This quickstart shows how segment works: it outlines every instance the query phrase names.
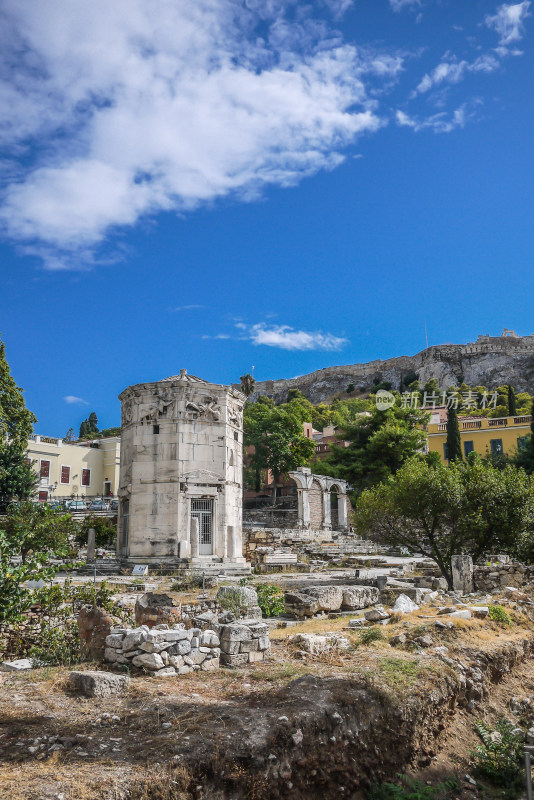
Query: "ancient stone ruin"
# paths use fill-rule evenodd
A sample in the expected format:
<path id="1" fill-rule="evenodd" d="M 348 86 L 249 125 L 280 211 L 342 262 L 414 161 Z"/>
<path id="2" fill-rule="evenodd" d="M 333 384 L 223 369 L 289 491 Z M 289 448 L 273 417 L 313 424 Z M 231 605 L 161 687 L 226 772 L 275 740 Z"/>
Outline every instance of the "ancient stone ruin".
<path id="1" fill-rule="evenodd" d="M 224 565 L 224 571 L 244 572 L 251 571 L 242 554 L 242 467 L 244 395 L 229 387 L 209 383 L 182 370 L 180 374 L 154 383 L 144 383 L 129 387 L 119 395 L 122 408 L 120 487 L 119 491 L 118 556 L 123 562 L 195 567 L 208 570 L 216 565 Z"/>

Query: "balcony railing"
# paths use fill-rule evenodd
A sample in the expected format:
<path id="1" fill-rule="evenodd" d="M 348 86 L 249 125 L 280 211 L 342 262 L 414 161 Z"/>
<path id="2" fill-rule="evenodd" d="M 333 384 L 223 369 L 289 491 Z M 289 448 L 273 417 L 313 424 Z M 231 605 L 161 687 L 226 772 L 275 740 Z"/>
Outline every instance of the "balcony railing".
<path id="1" fill-rule="evenodd" d="M 468 421 L 462 422 L 462 429 L 466 430 L 471 429 L 480 429 L 482 425 L 482 424 L 481 420 L 471 420 L 473 421 Z"/>
<path id="2" fill-rule="evenodd" d="M 514 424 L 520 424 L 532 422 L 531 421 L 532 418 L 531 415 L 526 415 L 524 416 L 514 417 Z"/>
<path id="3" fill-rule="evenodd" d="M 447 429 L 447 424 L 445 423 L 438 423 L 438 431 L 446 431 Z"/>
<path id="4" fill-rule="evenodd" d="M 508 425 L 508 421 L 507 418 L 490 418 L 486 421 L 488 421 L 488 427 L 503 427 Z"/>

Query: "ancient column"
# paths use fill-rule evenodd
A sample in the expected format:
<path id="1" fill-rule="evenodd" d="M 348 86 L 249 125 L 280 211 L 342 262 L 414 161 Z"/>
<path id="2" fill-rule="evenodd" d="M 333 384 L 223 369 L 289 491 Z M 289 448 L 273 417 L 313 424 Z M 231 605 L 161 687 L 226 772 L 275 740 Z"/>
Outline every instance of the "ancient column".
<path id="1" fill-rule="evenodd" d="M 191 520 L 191 558 L 197 558 L 199 554 L 199 522 L 198 518 L 194 517 Z"/>
<path id="2" fill-rule="evenodd" d="M 88 538 L 87 551 L 86 562 L 93 562 L 95 559 L 95 529 L 91 527 L 88 531 Z"/>
<path id="3" fill-rule="evenodd" d="M 323 512 L 323 523 L 322 527 L 325 529 L 331 529 L 331 503 L 330 492 L 321 481 L 322 496 Z"/>
<path id="4" fill-rule="evenodd" d="M 338 524 L 339 528 L 343 530 L 348 528 L 347 501 L 347 496 L 344 494 L 338 494 Z"/>
<path id="5" fill-rule="evenodd" d="M 474 592 L 473 569 L 473 562 L 471 556 L 467 555 L 453 555 L 451 558 L 451 563 L 453 583 L 454 590 L 464 594 L 468 594 Z"/>
<path id="6" fill-rule="evenodd" d="M 242 555 L 235 553 L 235 541 L 234 526 L 227 526 L 227 557 L 233 561 L 237 555 Z"/>

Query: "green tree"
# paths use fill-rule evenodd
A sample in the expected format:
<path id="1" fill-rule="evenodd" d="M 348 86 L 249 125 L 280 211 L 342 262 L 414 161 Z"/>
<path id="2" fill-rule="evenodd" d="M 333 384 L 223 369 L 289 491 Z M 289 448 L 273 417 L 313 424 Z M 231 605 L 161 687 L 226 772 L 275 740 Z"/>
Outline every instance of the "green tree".
<path id="1" fill-rule="evenodd" d="M 94 411 L 89 414 L 88 420 L 89 433 L 98 433 L 99 430 L 98 425 L 98 421 L 96 413 Z"/>
<path id="2" fill-rule="evenodd" d="M 36 489 L 39 482 L 39 477 L 33 466 L 17 445 L 10 443 L 4 443 L 0 448 L 0 512 L 3 513 L 13 501 L 28 500 Z"/>
<path id="3" fill-rule="evenodd" d="M 26 407 L 22 391 L 14 381 L 6 358 L 5 345 L 0 338 L 0 511 L 4 511 L 7 505 L 14 499 L 26 499 L 30 497 L 35 485 L 36 478 L 30 465 L 26 463 L 25 452 L 36 418 Z"/>
<path id="4" fill-rule="evenodd" d="M 24 503 L 10 508 L 7 515 L 0 521 L 0 622 L 16 622 L 31 605 L 33 601 L 32 591 L 23 585 L 28 580 L 51 580 L 58 570 L 66 568 L 64 564 L 53 564 L 51 559 L 64 559 L 70 551 L 69 538 L 75 531 L 75 526 L 68 516 L 52 510 L 43 504 L 37 507 L 30 503 Z"/>
<path id="5" fill-rule="evenodd" d="M 451 556 L 467 552 L 476 560 L 487 552 L 504 551 L 513 552 L 521 536 L 534 534 L 534 480 L 522 470 L 509 466 L 502 471 L 474 456 L 466 462 L 453 461 L 450 466 L 415 458 L 410 459 L 398 472 L 385 483 L 363 492 L 357 501 L 354 516 L 354 526 L 359 533 L 388 545 L 403 545 L 434 560 L 451 588 L 452 584 Z"/>
<path id="6" fill-rule="evenodd" d="M 11 374 L 5 352 L 5 346 L 0 338 L 0 442 L 8 441 L 23 450 L 27 447 L 28 439 L 33 430 L 33 426 L 37 421 L 35 416 L 26 408 L 21 388 L 17 386 Z"/>
<path id="7" fill-rule="evenodd" d="M 519 449 L 518 450 L 514 458 L 514 462 L 517 467 L 521 467 L 529 474 L 534 473 L 534 399 L 530 410 L 531 418 L 530 428 L 531 432 L 525 446 Z"/>
<path id="8" fill-rule="evenodd" d="M 82 439 L 86 439 L 89 433 L 88 424 L 88 420 L 86 419 L 87 420 L 83 420 L 80 426 L 78 438 L 82 440 Z"/>
<path id="9" fill-rule="evenodd" d="M 386 479 L 391 475 L 395 474 L 405 461 L 423 449 L 426 440 L 422 427 L 428 418 L 428 414 L 417 409 L 403 408 L 397 404 L 386 411 L 378 410 L 375 405 L 370 413 L 360 415 L 353 422 L 346 424 L 338 434 L 341 440 L 350 442 L 349 446 L 332 445 L 329 457 L 313 466 L 316 470 L 348 481 L 357 493 Z"/>
<path id="10" fill-rule="evenodd" d="M 447 456 L 449 463 L 458 460 L 462 460 L 461 439 L 457 411 L 452 404 L 447 411 L 447 438 L 446 442 L 447 446 Z"/>
<path id="11" fill-rule="evenodd" d="M 517 408 L 515 391 L 511 385 L 508 385 L 508 416 L 517 416 Z"/>
<path id="12" fill-rule="evenodd" d="M 69 443 L 74 441 L 74 430 L 71 426 L 63 438 L 64 443 L 65 442 L 69 442 Z"/>
<path id="13" fill-rule="evenodd" d="M 241 376 L 240 379 L 241 391 L 248 397 L 253 393 L 256 381 L 250 373 L 245 373 L 247 374 Z"/>
<path id="14" fill-rule="evenodd" d="M 77 526 L 72 520 L 70 514 L 54 509 L 43 503 L 36 504 L 27 501 L 11 506 L 3 522 L 3 526 L 7 536 L 14 541 L 20 541 L 20 553 L 23 563 L 30 552 L 44 552 L 52 554 L 64 554 L 69 550 L 70 540 L 77 534 Z"/>
<path id="15" fill-rule="evenodd" d="M 314 452 L 315 442 L 303 435 L 302 424 L 299 417 L 282 407 L 276 407 L 264 402 L 259 402 L 250 406 L 250 410 L 244 416 L 244 445 L 254 447 L 254 452 L 249 456 L 251 465 L 256 471 L 270 470 L 273 477 L 273 504 L 276 503 L 277 486 L 281 475 L 308 463 Z"/>

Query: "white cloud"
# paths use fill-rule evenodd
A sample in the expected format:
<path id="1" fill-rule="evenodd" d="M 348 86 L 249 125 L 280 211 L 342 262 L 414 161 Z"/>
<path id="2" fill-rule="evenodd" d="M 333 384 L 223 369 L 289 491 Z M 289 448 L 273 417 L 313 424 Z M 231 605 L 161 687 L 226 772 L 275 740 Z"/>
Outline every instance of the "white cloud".
<path id="1" fill-rule="evenodd" d="M 499 60 L 491 54 L 484 54 L 471 63 L 464 60 L 460 61 L 452 60 L 442 62 L 429 73 L 425 74 L 416 88 L 415 94 L 428 92 L 431 89 L 445 82 L 453 84 L 460 82 L 463 78 L 466 72 L 481 72 L 490 73 L 496 70 L 500 64 Z"/>
<path id="2" fill-rule="evenodd" d="M 468 108 L 468 104 L 464 103 L 456 109 L 449 115 L 445 112 L 441 112 L 422 119 L 417 117 L 411 116 L 401 110 L 396 110 L 396 120 L 398 125 L 402 127 L 410 127 L 416 132 L 424 130 L 431 130 L 436 133 L 448 133 L 458 128 L 463 128 L 466 122 L 472 115 Z M 475 100 L 474 103 L 477 104 L 481 101 Z"/>
<path id="3" fill-rule="evenodd" d="M 202 304 L 188 304 L 186 305 L 179 306 L 175 308 L 174 307 L 174 312 L 178 312 L 186 310 L 198 310 L 207 308 L 208 307 Z"/>
<path id="4" fill-rule="evenodd" d="M 402 68 L 402 58 L 362 50 L 344 43 L 324 20 L 312 20 L 301 11 L 296 22 L 284 13 L 294 0 L 197 0 L 193 3 L 155 0 L 4 0 L 0 72 L 0 139 L 8 155 L 26 165 L 8 179 L 0 221 L 9 236 L 42 256 L 51 270 L 91 264 L 94 250 L 111 231 L 133 225 L 141 218 L 162 211 L 185 212 L 224 196 L 256 197 L 267 184 L 288 186 L 321 169 L 332 169 L 343 161 L 345 148 L 361 134 L 375 131 L 384 123 L 366 87 L 367 75 L 390 82 Z M 349 7 L 349 0 L 323 0 L 337 16 Z"/>
<path id="5" fill-rule="evenodd" d="M 523 0 L 523 2 L 512 4 L 503 4 L 498 7 L 496 15 L 486 15 L 485 22 L 488 27 L 494 29 L 499 35 L 499 41 L 500 45 L 507 45 L 522 38 L 524 31 L 524 20 L 529 16 L 530 0 Z"/>
<path id="6" fill-rule="evenodd" d="M 336 351 L 341 349 L 348 343 L 347 339 L 328 333 L 297 330 L 285 325 L 267 327 L 263 322 L 250 327 L 247 337 L 256 345 L 264 345 L 289 350 L 301 351 L 318 350 Z"/>
<path id="7" fill-rule="evenodd" d="M 389 0 L 391 8 L 396 12 L 400 12 L 403 8 L 408 7 L 421 6 L 421 0 Z"/>
<path id="8" fill-rule="evenodd" d="M 66 403 L 69 404 L 76 404 L 89 405 L 88 401 L 87 401 L 82 398 L 76 396 L 70 395 L 68 395 L 63 398 Z"/>

